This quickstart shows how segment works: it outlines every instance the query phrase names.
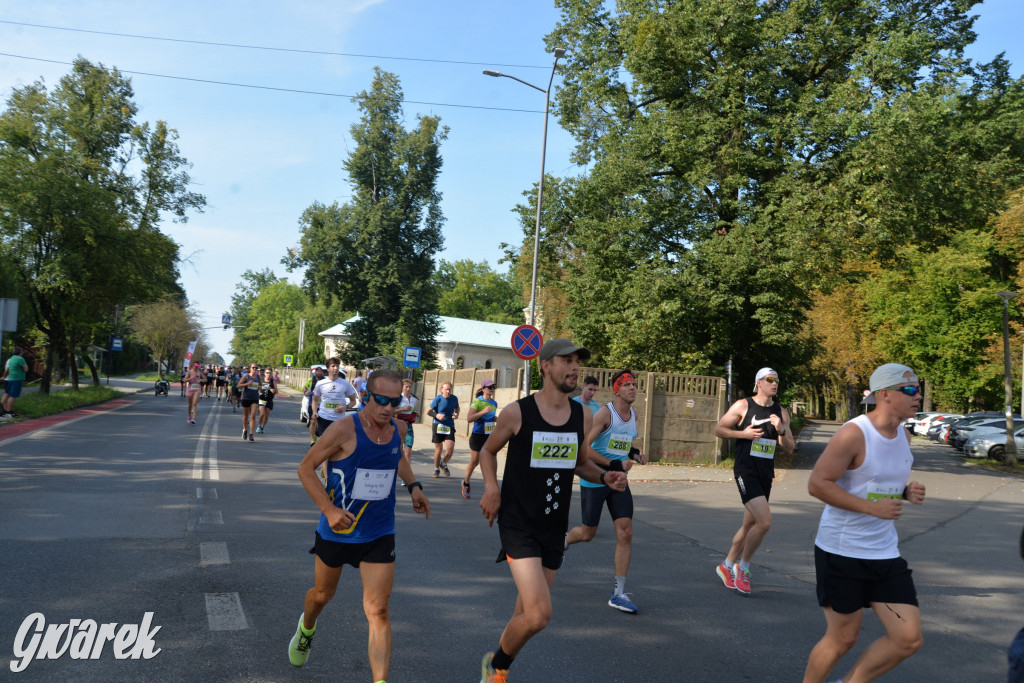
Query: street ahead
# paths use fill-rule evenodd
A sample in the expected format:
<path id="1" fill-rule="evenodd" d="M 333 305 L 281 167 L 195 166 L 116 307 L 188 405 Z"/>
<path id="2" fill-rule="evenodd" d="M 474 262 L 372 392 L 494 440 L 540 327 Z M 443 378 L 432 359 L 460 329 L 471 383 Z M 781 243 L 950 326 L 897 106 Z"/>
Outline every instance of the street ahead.
<path id="1" fill-rule="evenodd" d="M 0 677 L 16 680 L 304 680 L 369 681 L 365 626 L 357 571 L 345 568 L 338 594 L 322 615 L 309 661 L 302 670 L 289 666 L 286 650 L 312 579 L 311 545 L 318 514 L 294 474 L 307 442 L 295 400 L 279 400 L 266 433 L 252 443 L 241 441 L 241 416 L 213 399 L 201 400 L 198 425 L 186 424 L 184 398 L 141 393 L 122 406 L 5 441 L 0 427 L 0 641 L 10 662 L 30 644 L 16 637 L 27 617 L 38 612 L 48 624 L 70 624 L 74 620 L 141 625 L 150 611 L 151 658 L 117 659 L 114 642 L 97 643 L 96 659 L 31 660 L 19 675 L 2 661 Z M 774 526 L 756 559 L 751 598 L 726 590 L 714 574 L 742 514 L 734 486 L 721 471 L 647 466 L 633 481 L 636 509 L 633 560 L 627 585 L 641 613 L 633 617 L 606 606 L 612 586 L 613 531 L 606 516 L 594 542 L 571 547 L 554 586 L 554 616 L 548 628 L 528 645 L 512 669 L 516 681 L 799 681 L 809 651 L 825 628 L 814 597 L 812 542 L 821 505 L 806 494 L 807 467 L 783 472 L 773 490 Z M 914 571 L 922 607 L 925 647 L 883 681 L 1005 681 L 1007 645 L 1024 622 L 1024 564 L 1018 556 L 1024 481 L 964 467 L 948 457 L 946 448 L 915 441 L 916 477 L 929 487 L 925 506 L 908 508 L 899 524 L 902 550 Z M 418 425 L 414 467 L 432 503 L 431 519 L 413 514 L 405 491 L 399 490 L 396 581 L 390 605 L 395 639 L 390 681 L 477 681 L 481 655 L 494 648 L 516 598 L 506 566 L 494 563 L 499 546 L 496 529 L 488 528 L 477 505 L 483 487 L 477 473 L 470 502 L 460 497 L 458 481 L 469 453 L 460 439 L 451 479 L 430 479 L 428 429 Z M 811 462 L 835 427 L 815 424 L 801 436 L 802 462 Z M 881 630 L 869 613 L 858 647 L 840 663 L 839 675 Z M 138 635 L 130 628 L 123 634 L 130 647 Z M 577 496 L 570 519 L 580 518 Z"/>

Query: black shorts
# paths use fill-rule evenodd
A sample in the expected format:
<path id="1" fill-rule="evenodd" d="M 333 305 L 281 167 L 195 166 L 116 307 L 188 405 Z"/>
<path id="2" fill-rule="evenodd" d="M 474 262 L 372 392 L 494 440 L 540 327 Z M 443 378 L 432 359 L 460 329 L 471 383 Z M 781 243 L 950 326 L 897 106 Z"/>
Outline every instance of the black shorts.
<path id="1" fill-rule="evenodd" d="M 438 424 L 433 422 L 432 429 L 432 443 L 436 444 L 441 443 L 447 440 L 454 441 L 455 439 L 455 429 L 451 427 L 448 434 L 438 434 L 437 431 Z"/>
<path id="2" fill-rule="evenodd" d="M 580 491 L 582 514 L 582 525 L 596 528 L 599 524 L 602 510 L 606 502 L 613 521 L 622 518 L 632 519 L 634 510 L 632 494 L 628 487 L 622 492 L 615 491 L 607 486 L 595 487 L 580 486 Z"/>
<path id="3" fill-rule="evenodd" d="M 273 397 L 272 395 L 269 399 L 265 399 L 265 403 L 263 403 L 261 407 L 265 407 L 268 411 L 273 409 Z M 264 401 L 264 398 L 259 400 Z"/>
<path id="4" fill-rule="evenodd" d="M 249 407 L 257 403 L 258 403 L 258 399 L 250 399 L 242 398 L 241 403 L 242 407 Z"/>
<path id="5" fill-rule="evenodd" d="M 345 564 L 358 568 L 361 562 L 386 564 L 395 562 L 395 538 L 393 534 L 386 535 L 369 542 L 359 543 L 349 543 L 330 541 L 324 539 L 316 532 L 314 546 L 308 553 L 317 555 L 328 567 L 337 568 Z"/>
<path id="6" fill-rule="evenodd" d="M 240 399 L 241 395 L 241 391 L 236 387 L 232 387 L 231 390 L 232 395 L 236 398 Z"/>
<path id="7" fill-rule="evenodd" d="M 216 386 L 219 387 L 223 387 L 227 385 L 227 384 L 226 380 L 222 380 L 218 379 L 217 381 L 216 379 Z"/>
<path id="8" fill-rule="evenodd" d="M 474 432 L 470 434 L 469 443 L 469 450 L 477 452 L 481 451 L 489 436 L 489 434 L 479 433 Z"/>
<path id="9" fill-rule="evenodd" d="M 510 559 L 521 559 L 531 557 L 539 557 L 544 568 L 557 570 L 561 567 L 565 550 L 565 530 L 557 530 L 553 532 L 541 531 L 533 532 L 502 525 L 499 516 L 499 537 L 503 545 L 495 562 L 499 563 Z"/>
<path id="10" fill-rule="evenodd" d="M 749 474 L 733 475 L 743 503 L 744 505 L 755 498 L 762 496 L 769 500 L 773 479 Z"/>
<path id="11" fill-rule="evenodd" d="M 338 420 L 328 420 L 318 416 L 316 418 L 316 427 L 315 432 L 316 436 L 322 436 L 326 430 L 328 428 Z"/>
<path id="12" fill-rule="evenodd" d="M 818 604 L 823 607 L 831 607 L 836 613 L 850 614 L 870 606 L 871 602 L 918 605 L 915 587 L 912 578 L 912 572 L 903 558 L 880 560 L 857 559 L 830 553 L 815 546 L 815 563 Z"/>

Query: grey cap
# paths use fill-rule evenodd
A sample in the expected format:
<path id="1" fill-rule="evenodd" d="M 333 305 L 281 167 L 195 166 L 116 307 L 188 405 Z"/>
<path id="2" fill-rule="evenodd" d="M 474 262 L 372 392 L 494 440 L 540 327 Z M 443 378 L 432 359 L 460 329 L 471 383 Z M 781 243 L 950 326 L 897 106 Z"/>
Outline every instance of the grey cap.
<path id="1" fill-rule="evenodd" d="M 546 341 L 540 350 L 538 358 L 542 361 L 549 360 L 555 356 L 566 356 L 577 352 L 579 360 L 583 361 L 588 360 L 591 356 L 591 352 L 585 348 L 578 347 L 569 340 L 564 338 L 557 338 Z"/>
<path id="2" fill-rule="evenodd" d="M 870 378 L 870 391 L 873 393 L 893 386 L 910 382 L 918 382 L 919 380 L 915 372 L 908 366 L 896 363 L 888 363 L 877 368 L 872 374 Z"/>
<path id="3" fill-rule="evenodd" d="M 755 379 L 755 383 L 754 390 L 758 389 L 757 388 L 757 383 L 763 379 L 768 376 L 774 376 L 778 379 L 778 374 L 775 370 L 770 367 L 762 367 L 757 373 Z"/>

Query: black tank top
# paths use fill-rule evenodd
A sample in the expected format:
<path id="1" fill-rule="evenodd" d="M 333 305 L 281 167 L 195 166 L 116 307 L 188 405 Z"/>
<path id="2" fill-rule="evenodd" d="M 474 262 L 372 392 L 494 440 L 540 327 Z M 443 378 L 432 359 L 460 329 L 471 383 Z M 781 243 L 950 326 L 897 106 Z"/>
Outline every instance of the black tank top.
<path id="1" fill-rule="evenodd" d="M 781 420 L 782 416 L 781 404 L 774 401 L 770 407 L 761 406 L 752 398 L 747 398 L 746 414 L 737 429 L 742 430 L 751 424 L 763 430 L 762 438 L 756 442 L 748 439 L 736 439 L 736 456 L 734 466 L 734 474 L 774 478 L 774 456 L 779 450 L 779 438 L 777 430 L 770 422 L 770 415 L 777 415 Z"/>
<path id="2" fill-rule="evenodd" d="M 557 426 L 547 423 L 540 414 L 534 394 L 518 401 L 522 418 L 521 429 L 510 439 L 502 482 L 499 524 L 540 532 L 564 533 L 567 528 L 574 473 L 580 449 L 584 443 L 584 422 L 583 405 L 570 400 L 570 417 L 565 424 Z"/>

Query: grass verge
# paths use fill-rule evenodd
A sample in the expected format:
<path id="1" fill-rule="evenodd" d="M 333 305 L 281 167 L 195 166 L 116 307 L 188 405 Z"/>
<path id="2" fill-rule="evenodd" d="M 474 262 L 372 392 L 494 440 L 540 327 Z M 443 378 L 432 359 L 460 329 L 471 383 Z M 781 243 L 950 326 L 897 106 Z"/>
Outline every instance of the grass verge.
<path id="1" fill-rule="evenodd" d="M 24 395 L 15 400 L 14 410 L 20 417 L 29 418 L 36 418 L 55 414 L 76 408 L 85 405 L 93 404 L 125 395 L 124 393 L 106 386 L 88 386 L 77 390 L 69 389 L 55 391 L 48 395 L 35 392 Z"/>
<path id="2" fill-rule="evenodd" d="M 979 459 L 960 457 L 958 459 L 965 464 L 977 467 L 998 473 L 1011 475 L 1024 476 L 1024 465 L 1019 459 L 1016 465 L 1012 466 L 1000 461 L 989 459 Z"/>

